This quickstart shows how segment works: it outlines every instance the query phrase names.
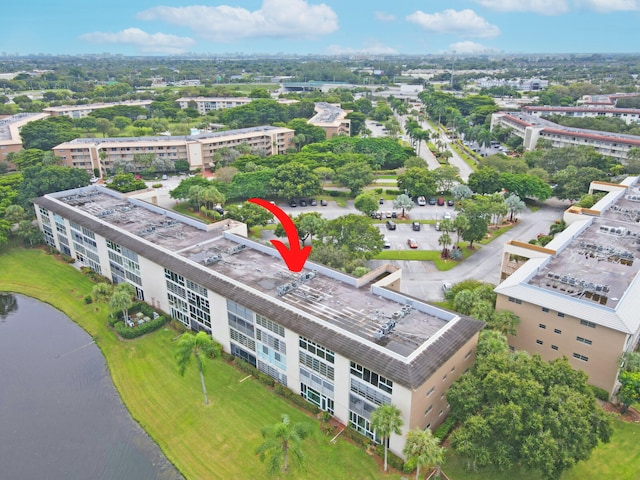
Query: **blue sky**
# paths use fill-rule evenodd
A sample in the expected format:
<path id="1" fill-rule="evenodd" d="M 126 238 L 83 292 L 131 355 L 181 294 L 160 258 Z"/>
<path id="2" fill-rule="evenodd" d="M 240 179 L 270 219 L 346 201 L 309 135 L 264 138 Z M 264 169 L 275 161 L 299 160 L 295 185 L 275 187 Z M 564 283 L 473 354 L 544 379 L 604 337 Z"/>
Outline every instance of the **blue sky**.
<path id="1" fill-rule="evenodd" d="M 150 0 L 66 0 L 62 2 L 47 0 L 32 0 L 28 5 L 13 1 L 3 2 L 0 53 L 20 53 L 75 54 L 108 52 L 129 55 L 158 55 L 190 52 L 220 54 L 226 53 L 351 54 L 434 54 L 455 51 L 459 53 L 497 52 L 506 53 L 619 53 L 640 51 L 640 0 L 324 0 L 228 0 L 203 2 Z"/>

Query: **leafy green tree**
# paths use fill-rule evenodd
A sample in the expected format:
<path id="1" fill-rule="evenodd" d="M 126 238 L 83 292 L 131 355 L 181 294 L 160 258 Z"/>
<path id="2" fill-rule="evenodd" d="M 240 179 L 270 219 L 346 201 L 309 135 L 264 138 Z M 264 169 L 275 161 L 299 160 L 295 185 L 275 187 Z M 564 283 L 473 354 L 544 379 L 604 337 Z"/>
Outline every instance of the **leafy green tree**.
<path id="1" fill-rule="evenodd" d="M 23 170 L 29 167 L 36 166 L 40 166 L 43 160 L 45 152 L 43 150 L 32 148 L 28 149 L 23 149 L 18 152 L 12 152 L 7 155 L 7 160 L 15 165 L 19 170 Z"/>
<path id="2" fill-rule="evenodd" d="M 386 472 L 388 469 L 387 455 L 388 451 L 388 442 L 391 434 L 401 435 L 401 428 L 404 423 L 402 419 L 401 412 L 396 406 L 389 404 L 382 404 L 371 413 L 371 427 L 375 432 L 376 438 L 380 439 L 384 446 L 384 471 Z"/>
<path id="3" fill-rule="evenodd" d="M 499 173 L 494 169 L 486 167 L 482 167 L 469 176 L 468 183 L 469 188 L 474 192 L 480 194 L 492 194 L 500 190 Z"/>
<path id="4" fill-rule="evenodd" d="M 69 117 L 63 116 L 50 117 L 40 120 L 30 122 L 21 127 L 20 132 L 23 142 L 23 148 L 28 149 L 50 150 L 54 147 L 62 143 L 72 140 L 77 137 L 73 130 L 73 122 Z"/>
<path id="5" fill-rule="evenodd" d="M 133 303 L 132 297 L 130 293 L 121 289 L 117 290 L 115 289 L 109 301 L 109 307 L 113 316 L 113 313 L 121 311 L 123 312 L 123 320 L 126 320 L 128 317 L 128 310 L 132 307 Z"/>
<path id="6" fill-rule="evenodd" d="M 621 358 L 622 370 L 630 372 L 640 372 L 640 352 L 625 352 Z"/>
<path id="7" fill-rule="evenodd" d="M 42 233 L 38 227 L 33 221 L 24 219 L 18 223 L 18 227 L 16 231 L 17 236 L 22 239 L 24 245 L 29 247 L 40 244 L 43 239 Z"/>
<path id="8" fill-rule="evenodd" d="M 15 224 L 26 218 L 25 217 L 25 211 L 23 207 L 19 205 L 9 205 L 4 212 L 4 216 L 6 220 L 13 224 Z"/>
<path id="9" fill-rule="evenodd" d="M 513 312 L 506 310 L 499 311 L 494 311 L 493 313 L 487 321 L 487 327 L 497 331 L 504 335 L 516 335 L 517 331 L 517 326 L 520 321 L 519 317 Z"/>
<path id="10" fill-rule="evenodd" d="M 451 436 L 451 445 L 472 467 L 479 468 L 490 465 L 504 470 L 518 464 L 529 470 L 541 472 L 545 479 L 555 479 L 579 461 L 588 459 L 593 449 L 601 442 L 608 442 L 612 432 L 609 418 L 598 408 L 584 372 L 572 369 L 565 357 L 546 363 L 538 356 L 530 356 L 525 352 L 509 353 L 505 337 L 496 331 L 481 332 L 475 364 L 469 372 L 459 378 L 451 387 L 447 395 L 453 418 L 462 424 Z"/>
<path id="11" fill-rule="evenodd" d="M 346 119 L 350 120 L 350 132 L 352 136 L 356 136 L 360 134 L 365 127 L 366 117 L 363 113 L 352 111 L 345 116 Z"/>
<path id="12" fill-rule="evenodd" d="M 446 165 L 437 168 L 433 171 L 434 181 L 435 179 L 436 186 L 439 192 L 448 192 L 460 181 L 459 172 L 458 168 L 450 165 Z"/>
<path id="13" fill-rule="evenodd" d="M 111 182 L 107 185 L 111 188 L 120 192 L 125 193 L 133 191 L 146 189 L 147 187 L 144 181 L 140 179 L 136 179 L 134 173 L 120 173 L 113 176 Z"/>
<path id="14" fill-rule="evenodd" d="M 553 180 L 556 184 L 554 191 L 554 196 L 560 199 L 577 200 L 585 193 L 588 192 L 591 182 L 595 180 L 607 181 L 608 177 L 606 172 L 593 167 L 578 167 L 571 165 L 563 170 L 559 171 L 553 176 Z"/>
<path id="15" fill-rule="evenodd" d="M 393 205 L 394 209 L 402 209 L 401 217 L 405 217 L 405 211 L 409 211 L 413 208 L 414 204 L 410 197 L 405 194 L 401 194 L 396 197 L 393 201 Z"/>
<path id="16" fill-rule="evenodd" d="M 361 162 L 350 162 L 336 169 L 336 173 L 335 177 L 339 184 L 348 188 L 351 190 L 352 195 L 356 195 L 361 192 L 363 188 L 371 183 L 374 178 L 373 172 L 369 164 L 363 161 Z"/>
<path id="17" fill-rule="evenodd" d="M 201 176 L 194 176 L 182 180 L 178 186 L 169 192 L 169 196 L 173 199 L 180 200 L 185 200 L 189 199 L 189 192 L 192 187 L 197 186 L 206 187 L 212 184 L 211 182 L 205 178 Z"/>
<path id="18" fill-rule="evenodd" d="M 33 210 L 31 199 L 50 193 L 81 187 L 89 184 L 90 175 L 85 170 L 54 165 L 55 166 L 34 166 L 26 168 L 22 173 L 23 181 L 18 187 L 18 191 L 16 199 L 16 203 L 20 205 L 26 210 Z"/>
<path id="19" fill-rule="evenodd" d="M 437 468 L 436 477 L 438 477 L 441 463 L 444 461 L 444 454 L 446 449 L 440 446 L 440 439 L 433 436 L 430 429 L 415 428 L 407 433 L 407 438 L 403 452 L 407 459 L 406 464 L 410 467 L 416 467 L 416 480 L 420 479 L 420 470 L 423 466 L 428 468 L 434 466 Z"/>
<path id="20" fill-rule="evenodd" d="M 228 207 L 225 213 L 225 218 L 233 219 L 245 223 L 248 229 L 250 229 L 256 226 L 260 225 L 264 226 L 273 221 L 273 215 L 266 209 L 258 205 L 251 202 L 244 202 L 241 206 L 233 205 Z"/>
<path id="21" fill-rule="evenodd" d="M 489 221 L 491 214 L 491 206 L 489 201 L 486 197 L 480 196 L 474 196 L 473 198 L 463 201 L 460 209 L 467 219 L 469 225 L 462 233 L 462 238 L 470 243 L 469 246 L 473 248 L 473 242 L 482 240 L 488 232 Z"/>
<path id="22" fill-rule="evenodd" d="M 252 172 L 238 172 L 232 179 L 228 195 L 228 198 L 240 199 L 241 200 L 257 197 L 258 198 L 267 198 L 271 195 L 273 190 L 271 186 L 275 174 L 275 170 L 268 168 L 262 168 Z"/>
<path id="23" fill-rule="evenodd" d="M 292 162 L 278 167 L 271 182 L 271 188 L 284 197 L 291 199 L 315 195 L 321 191 L 321 186 L 318 178 L 307 166 L 300 163 Z"/>
<path id="24" fill-rule="evenodd" d="M 175 356 L 180 375 L 183 376 L 192 359 L 195 358 L 199 373 L 204 396 L 204 403 L 209 404 L 204 378 L 205 362 L 205 358 L 214 358 L 220 355 L 222 350 L 221 346 L 213 340 L 211 336 L 204 331 L 200 331 L 195 335 L 187 332 L 183 334 L 178 342 Z"/>
<path id="25" fill-rule="evenodd" d="M 455 200 L 463 200 L 469 198 L 473 195 L 473 192 L 469 186 L 462 184 L 457 184 L 451 188 L 451 192 Z"/>
<path id="26" fill-rule="evenodd" d="M 310 435 L 311 431 L 309 424 L 301 422 L 292 424 L 288 415 L 282 414 L 282 421 L 271 426 L 263 427 L 262 431 L 262 435 L 265 440 L 256 450 L 256 454 L 258 454 L 261 461 L 267 461 L 268 465 L 268 474 L 273 475 L 281 471 L 289 472 L 289 457 L 291 456 L 296 465 L 301 468 L 304 468 L 304 454 L 301 447 L 302 441 Z"/>
<path id="27" fill-rule="evenodd" d="M 360 193 L 355 199 L 354 203 L 354 207 L 359 211 L 368 216 L 377 211 L 378 207 L 378 199 L 371 193 Z"/>
<path id="28" fill-rule="evenodd" d="M 467 230 L 470 226 L 469 219 L 462 213 L 457 215 L 453 221 L 453 231 L 455 231 L 457 236 L 456 245 L 460 243 L 460 239 L 463 232 Z"/>
<path id="29" fill-rule="evenodd" d="M 369 259 L 381 251 L 383 247 L 383 242 L 379 230 L 372 225 L 368 219 L 360 215 L 350 214 L 335 219 L 328 222 L 326 232 L 326 236 L 329 243 L 334 243 L 339 247 L 347 249 L 353 256 L 363 258 Z"/>
<path id="30" fill-rule="evenodd" d="M 11 313 L 17 311 L 18 307 L 17 299 L 15 295 L 11 293 L 2 292 L 0 295 L 0 319 L 4 320 Z"/>
<path id="31" fill-rule="evenodd" d="M 419 196 L 431 197 L 436 194 L 437 188 L 434 177 L 432 172 L 426 169 L 419 167 L 411 167 L 406 170 L 405 173 L 398 176 L 397 181 L 398 189 L 405 192 L 411 197 L 415 198 Z"/>

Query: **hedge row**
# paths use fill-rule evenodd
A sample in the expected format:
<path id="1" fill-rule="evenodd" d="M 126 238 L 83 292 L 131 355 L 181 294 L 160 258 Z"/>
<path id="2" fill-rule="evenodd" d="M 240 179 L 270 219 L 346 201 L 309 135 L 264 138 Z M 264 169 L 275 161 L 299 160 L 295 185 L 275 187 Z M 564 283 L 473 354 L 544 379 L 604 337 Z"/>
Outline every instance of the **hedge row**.
<path id="1" fill-rule="evenodd" d="M 455 419 L 451 415 L 434 431 L 433 436 L 443 441 L 450 433 L 453 429 L 456 423 Z"/>
<path id="2" fill-rule="evenodd" d="M 388 450 L 387 453 L 387 461 L 389 465 L 398 470 L 403 471 L 404 469 L 404 460 Z M 382 444 L 378 444 L 375 448 L 376 452 L 380 458 L 384 459 L 384 447 Z"/>
<path id="3" fill-rule="evenodd" d="M 160 315 L 158 318 L 134 327 L 129 327 L 125 325 L 123 321 L 119 321 L 114 324 L 114 327 L 116 331 L 121 337 L 129 339 L 135 338 L 154 331 L 160 328 L 167 323 L 168 319 Z"/>

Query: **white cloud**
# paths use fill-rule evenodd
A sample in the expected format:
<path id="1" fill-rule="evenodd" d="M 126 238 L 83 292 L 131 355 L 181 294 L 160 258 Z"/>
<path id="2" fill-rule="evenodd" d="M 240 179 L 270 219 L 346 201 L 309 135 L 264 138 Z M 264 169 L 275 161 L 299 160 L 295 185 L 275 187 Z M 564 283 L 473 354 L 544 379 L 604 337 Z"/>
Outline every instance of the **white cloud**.
<path id="1" fill-rule="evenodd" d="M 487 8 L 503 12 L 532 12 L 544 15 L 557 15 L 566 13 L 572 10 L 593 10 L 602 13 L 606 13 L 618 11 L 636 11 L 640 10 L 640 0 L 473 0 L 477 3 Z"/>
<path id="2" fill-rule="evenodd" d="M 375 11 L 377 12 L 374 12 L 375 19 L 381 21 L 386 22 L 390 22 L 396 20 L 396 16 L 392 14 L 380 11 Z"/>
<path id="3" fill-rule="evenodd" d="M 378 55 L 391 55 L 399 53 L 396 49 L 384 45 L 374 41 L 372 42 L 368 42 L 368 47 L 361 49 L 357 49 L 349 47 L 344 47 L 337 45 L 330 45 L 327 49 L 327 53 L 333 55 L 365 55 L 369 54 Z"/>
<path id="4" fill-rule="evenodd" d="M 607 13 L 617 11 L 635 11 L 640 10 L 640 0 L 576 0 L 576 5 L 602 13 Z"/>
<path id="5" fill-rule="evenodd" d="M 138 13 L 137 18 L 144 20 L 160 20 L 172 24 L 189 28 L 203 38 L 224 42 L 245 38 L 316 38 L 338 30 L 338 19 L 336 13 L 326 4 L 310 5 L 306 0 L 264 0 L 259 10 L 251 11 L 244 8 L 225 5 L 215 6 L 196 5 L 181 7 L 158 6 Z"/>
<path id="6" fill-rule="evenodd" d="M 128 44 L 136 47 L 140 52 L 147 53 L 159 53 L 172 54 L 183 53 L 196 42 L 192 38 L 160 33 L 150 34 L 138 28 L 129 28 L 116 33 L 102 32 L 94 32 L 80 35 L 79 39 L 92 43 L 101 44 Z"/>
<path id="7" fill-rule="evenodd" d="M 544 15 L 556 15 L 565 13 L 570 9 L 566 0 L 474 0 L 484 7 L 503 12 L 532 12 Z M 602 0 L 606 2 L 607 0 Z"/>
<path id="8" fill-rule="evenodd" d="M 460 42 L 452 43 L 449 47 L 449 51 L 453 51 L 457 53 L 462 53 L 466 54 L 471 53 L 487 53 L 496 52 L 497 50 L 490 48 L 478 43 L 470 41 L 462 41 Z"/>
<path id="9" fill-rule="evenodd" d="M 489 23 L 483 18 L 476 14 L 473 10 L 467 9 L 459 11 L 448 9 L 441 12 L 430 14 L 421 11 L 417 11 L 406 17 L 408 21 L 417 24 L 425 30 L 442 34 L 456 34 L 469 37 L 482 37 L 480 38 L 493 37 L 499 35 L 500 31 L 498 27 Z"/>

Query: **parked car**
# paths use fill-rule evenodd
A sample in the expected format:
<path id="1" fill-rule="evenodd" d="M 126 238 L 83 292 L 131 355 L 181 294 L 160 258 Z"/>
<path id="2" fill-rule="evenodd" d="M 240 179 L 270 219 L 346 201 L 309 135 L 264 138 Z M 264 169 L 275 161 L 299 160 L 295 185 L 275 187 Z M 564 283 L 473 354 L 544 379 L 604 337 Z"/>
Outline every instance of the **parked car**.
<path id="1" fill-rule="evenodd" d="M 445 205 L 445 201 L 444 198 L 440 197 L 437 200 L 437 205 L 439 206 L 443 206 Z"/>
<path id="2" fill-rule="evenodd" d="M 302 199 L 301 201 L 300 199 L 300 206 L 302 207 L 306 207 L 307 205 L 307 204 L 306 200 Z"/>
<path id="3" fill-rule="evenodd" d="M 389 249 L 391 248 L 391 244 L 387 237 L 383 237 L 383 243 L 384 249 Z"/>
<path id="4" fill-rule="evenodd" d="M 443 220 L 444 219 L 450 220 L 452 217 L 451 213 L 449 212 L 445 212 L 443 216 Z"/>
<path id="5" fill-rule="evenodd" d="M 320 201 L 320 205 L 323 206 L 327 206 L 328 203 L 327 200 L 323 199 Z"/>
<path id="6" fill-rule="evenodd" d="M 309 205 L 312 206 L 317 206 L 317 201 L 314 199 L 310 199 L 309 201 Z"/>
<path id="7" fill-rule="evenodd" d="M 391 217 L 393 218 L 397 218 L 398 216 L 396 211 L 392 211 Z"/>
<path id="8" fill-rule="evenodd" d="M 419 196 L 417 200 L 418 205 L 421 206 L 425 206 L 426 204 L 426 200 L 424 196 Z"/>
<path id="9" fill-rule="evenodd" d="M 447 206 L 451 207 L 454 206 L 454 201 L 453 199 L 449 199 L 447 202 Z"/>
<path id="10" fill-rule="evenodd" d="M 452 284 L 447 282 L 444 282 L 442 286 L 443 291 L 445 294 L 452 289 Z"/>
<path id="11" fill-rule="evenodd" d="M 436 199 L 433 197 L 432 196 L 429 200 L 429 205 L 436 205 Z"/>
<path id="12" fill-rule="evenodd" d="M 437 222 L 435 225 L 435 227 L 436 231 L 440 231 L 440 222 Z"/>
<path id="13" fill-rule="evenodd" d="M 413 231 L 420 231 L 421 227 L 420 223 L 416 221 L 412 222 L 412 227 Z"/>
<path id="14" fill-rule="evenodd" d="M 382 204 L 380 205 L 384 204 L 384 198 L 380 198 L 379 200 L 379 204 Z"/>
<path id="15" fill-rule="evenodd" d="M 297 207 L 297 204 L 295 200 L 290 200 L 289 205 L 292 207 Z"/>
<path id="16" fill-rule="evenodd" d="M 409 238 L 407 242 L 408 246 L 412 249 L 417 249 L 418 247 L 418 245 L 416 240 L 412 238 Z"/>
<path id="17" fill-rule="evenodd" d="M 392 213 L 391 211 L 387 211 L 386 214 L 386 218 L 392 218 Z"/>
<path id="18" fill-rule="evenodd" d="M 391 220 L 387 220 L 386 225 L 387 229 L 390 230 L 396 230 L 396 226 L 395 222 Z"/>

